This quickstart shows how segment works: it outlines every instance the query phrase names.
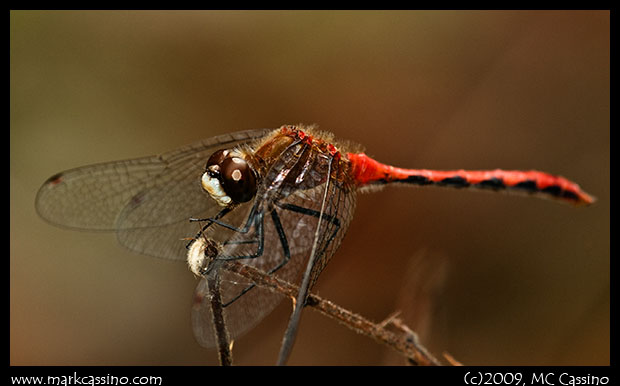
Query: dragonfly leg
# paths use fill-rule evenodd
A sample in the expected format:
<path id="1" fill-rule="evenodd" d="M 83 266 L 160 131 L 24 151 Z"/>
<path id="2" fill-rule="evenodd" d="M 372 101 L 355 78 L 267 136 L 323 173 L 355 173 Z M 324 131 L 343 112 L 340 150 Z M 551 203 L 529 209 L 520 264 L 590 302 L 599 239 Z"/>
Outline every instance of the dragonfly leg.
<path id="1" fill-rule="evenodd" d="M 254 259 L 263 255 L 264 249 L 263 215 L 256 215 L 255 224 L 257 231 L 257 238 L 252 240 L 243 240 L 226 242 L 229 244 L 258 243 L 258 247 L 256 252 L 250 255 L 232 256 L 218 256 L 216 260 L 230 261 L 248 259 Z M 283 267 L 290 261 L 291 255 L 288 240 L 276 209 L 274 208 L 270 213 L 275 228 L 283 251 L 284 257 L 279 264 L 266 273 L 273 274 Z M 283 204 L 277 203 L 276 205 L 283 210 L 287 210 L 309 216 L 320 218 L 320 212 L 315 210 L 310 209 L 291 204 Z M 322 221 L 332 224 L 335 228 L 325 244 L 319 253 L 320 256 L 337 234 L 340 227 L 340 220 L 332 215 L 323 214 Z M 216 218 L 204 220 L 210 222 L 209 226 L 213 223 L 241 233 L 247 233 L 250 227 L 251 220 L 242 228 L 235 228 L 218 220 L 216 215 Z M 233 303 L 257 285 L 251 284 L 245 288 L 237 295 L 234 298 L 223 304 L 223 307 L 227 307 Z"/>
<path id="2" fill-rule="evenodd" d="M 223 217 L 231 211 L 231 209 L 229 208 L 225 208 L 219 212 L 214 218 L 201 219 L 195 218 L 190 218 L 189 221 L 192 222 L 201 222 L 205 221 L 208 222 L 205 226 L 204 225 L 198 233 L 197 233 L 195 237 L 190 240 L 186 246 L 186 249 L 189 249 L 194 240 L 195 240 L 202 236 L 202 235 L 206 230 L 209 227 L 213 224 L 215 220 L 218 220 Z"/>
<path id="3" fill-rule="evenodd" d="M 271 212 L 271 216 L 275 227 L 278 234 L 279 239 L 283 249 L 284 257 L 278 265 L 267 272 L 269 274 L 276 272 L 290 261 L 290 251 L 287 239 L 279 217 L 275 209 L 275 207 Z M 252 284 L 247 287 L 243 289 L 240 293 L 231 300 L 223 305 L 223 307 L 226 307 L 234 302 L 250 290 L 256 286 L 256 284 Z M 264 237 L 261 226 L 260 230 L 261 230 L 259 238 L 262 242 L 264 239 Z M 247 258 L 254 258 L 258 257 L 258 255 L 244 257 Z"/>
<path id="4" fill-rule="evenodd" d="M 283 248 L 284 258 L 278 265 L 267 272 L 268 274 L 272 274 L 276 272 L 284 266 L 290 261 L 290 251 L 288 241 L 279 217 L 275 209 L 271 213 L 271 217 L 279 237 L 280 242 Z M 320 212 L 310 209 L 291 204 L 279 204 L 278 202 L 277 206 L 284 210 L 289 210 L 298 213 L 315 217 L 320 219 Z M 336 226 L 333 232 L 322 249 L 320 255 L 324 250 L 329 245 L 336 235 L 340 227 L 340 220 L 334 216 L 323 214 L 323 221 L 326 221 Z M 225 307 L 231 304 L 257 285 L 251 284 L 240 292 L 240 293 L 231 300 L 223 305 Z M 238 257 L 238 259 L 245 258 L 255 258 L 259 255 L 251 255 L 253 256 Z"/>

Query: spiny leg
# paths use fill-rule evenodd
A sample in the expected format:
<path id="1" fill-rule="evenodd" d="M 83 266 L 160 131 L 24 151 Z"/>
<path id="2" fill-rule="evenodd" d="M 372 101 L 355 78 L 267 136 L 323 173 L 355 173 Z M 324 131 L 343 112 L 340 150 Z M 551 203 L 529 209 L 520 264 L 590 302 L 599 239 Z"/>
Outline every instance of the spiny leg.
<path id="1" fill-rule="evenodd" d="M 197 233 L 195 237 L 190 240 L 186 246 L 186 249 L 189 249 L 194 240 L 195 240 L 202 236 L 202 235 L 206 230 L 209 227 L 213 224 L 215 220 L 218 220 L 223 217 L 227 214 L 230 213 L 231 209 L 229 208 L 225 208 L 219 212 L 215 217 L 211 218 L 204 219 L 190 218 L 189 221 L 192 222 L 200 222 L 204 221 L 208 222 L 205 226 L 204 225 L 198 233 Z"/>
<path id="2" fill-rule="evenodd" d="M 214 261 L 229 261 L 245 259 L 253 259 L 262 256 L 264 252 L 264 245 L 263 216 L 263 212 L 259 212 L 251 219 L 250 219 L 244 228 L 236 228 L 228 226 L 227 228 L 240 233 L 247 233 L 252 226 L 248 224 L 254 223 L 253 225 L 256 229 L 256 238 L 249 240 L 228 241 L 223 244 L 225 245 L 234 244 L 258 243 L 256 252 L 249 255 L 229 256 L 218 256 L 214 258 Z M 213 269 L 215 265 L 211 265 L 207 269 L 207 273 Z"/>
<path id="3" fill-rule="evenodd" d="M 278 215 L 274 207 L 270 214 L 275 227 L 277 231 L 280 242 L 282 246 L 284 255 L 284 259 L 275 267 L 267 272 L 268 274 L 272 274 L 281 268 L 289 262 L 290 258 L 290 251 L 287 239 L 285 233 Z M 236 296 L 228 302 L 223 305 L 224 308 L 233 303 L 250 290 L 257 285 L 253 283 L 244 289 Z M 261 241 L 265 236 L 261 234 Z M 250 258 L 254 258 L 259 256 L 255 256 L 253 257 L 247 257 Z"/>
<path id="4" fill-rule="evenodd" d="M 282 247 L 283 248 L 284 258 L 278 265 L 267 272 L 269 274 L 275 273 L 289 262 L 291 257 L 287 238 L 279 216 L 274 208 L 270 213 Z M 320 218 L 320 212 L 307 208 L 302 207 L 292 204 L 284 204 L 276 203 L 277 206 L 284 210 L 288 210 L 305 215 Z M 324 213 L 322 220 L 327 221 L 336 227 L 319 255 L 322 254 L 323 250 L 328 246 L 335 237 L 340 227 L 340 222 L 338 218 Z M 231 300 L 223 305 L 225 307 L 233 303 L 250 290 L 256 286 L 255 284 L 251 284 L 240 292 L 240 293 Z M 259 256 L 249 256 L 246 258 L 254 258 Z"/>
<path id="5" fill-rule="evenodd" d="M 256 212 L 256 205 L 254 205 L 251 210 L 245 225 L 241 228 L 236 227 L 218 220 L 230 212 L 235 208 L 229 207 L 225 208 L 221 211 L 214 217 L 210 218 L 189 218 L 190 222 L 208 222 L 200 231 L 195 238 L 196 238 L 203 234 L 206 230 L 209 227 L 213 224 L 216 224 L 228 229 L 241 233 L 247 233 L 251 225 L 254 216 Z"/>
<path id="6" fill-rule="evenodd" d="M 200 222 L 204 221 L 208 222 L 186 246 L 186 249 L 190 249 L 193 242 L 204 234 L 204 233 L 211 225 L 215 224 L 238 233 L 242 233 L 243 234 L 249 232 L 252 223 L 256 223 L 259 224 L 258 230 L 260 230 L 260 225 L 262 225 L 262 212 L 255 215 L 256 211 L 254 206 L 251 211 L 245 224 L 242 228 L 239 228 L 221 221 L 219 219 L 225 216 L 226 214 L 231 212 L 233 208 L 225 208 L 214 217 L 201 219 L 195 218 L 190 218 L 190 222 Z M 223 245 L 236 244 L 248 244 L 259 243 L 258 250 L 254 255 L 261 255 L 263 246 L 259 237 L 258 239 L 228 241 L 224 242 Z M 238 258 L 242 258 L 245 256 L 241 256 Z"/>

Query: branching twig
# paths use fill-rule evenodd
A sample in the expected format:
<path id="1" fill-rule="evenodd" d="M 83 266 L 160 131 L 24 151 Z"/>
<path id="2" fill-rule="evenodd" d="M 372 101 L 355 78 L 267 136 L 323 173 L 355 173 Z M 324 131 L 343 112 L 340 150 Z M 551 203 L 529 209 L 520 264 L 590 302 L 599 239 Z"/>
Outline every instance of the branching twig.
<path id="1" fill-rule="evenodd" d="M 430 361 L 434 365 L 440 365 L 440 362 L 419 342 L 419 338 L 416 332 L 412 330 L 406 325 L 404 324 L 400 318 L 393 317 L 391 323 L 405 334 L 407 338 L 416 348 L 417 352 L 416 358 L 407 358 L 415 365 L 421 364 L 419 360 L 426 361 Z"/>
<path id="2" fill-rule="evenodd" d="M 360 334 L 367 336 L 390 347 L 403 355 L 416 364 L 423 365 L 440 365 L 439 361 L 432 356 L 426 348 L 420 344 L 415 333 L 399 321 L 395 323 L 394 318 L 388 322 L 376 324 L 331 302 L 310 293 L 305 304 L 310 306 L 327 316 L 337 321 Z M 283 280 L 265 273 L 255 268 L 232 261 L 224 263 L 224 269 L 240 275 L 252 281 L 257 285 L 270 289 L 295 299 L 298 292 L 297 287 Z M 399 334 L 386 329 L 386 325 L 392 323 L 404 333 Z"/>

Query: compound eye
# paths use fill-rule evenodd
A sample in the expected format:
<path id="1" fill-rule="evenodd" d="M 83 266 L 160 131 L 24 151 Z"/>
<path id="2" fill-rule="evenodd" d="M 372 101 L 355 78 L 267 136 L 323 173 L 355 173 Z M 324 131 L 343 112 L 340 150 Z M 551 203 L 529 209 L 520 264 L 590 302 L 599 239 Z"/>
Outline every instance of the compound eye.
<path id="1" fill-rule="evenodd" d="M 207 171 L 212 173 L 219 174 L 221 166 L 220 165 L 223 160 L 229 155 L 230 151 L 228 150 L 218 150 L 211 155 L 207 162 L 206 167 Z"/>
<path id="2" fill-rule="evenodd" d="M 237 157 L 229 157 L 220 162 L 220 179 L 225 192 L 233 201 L 239 203 L 246 202 L 253 198 L 257 191 L 256 178 L 252 169 L 248 163 L 244 159 Z"/>

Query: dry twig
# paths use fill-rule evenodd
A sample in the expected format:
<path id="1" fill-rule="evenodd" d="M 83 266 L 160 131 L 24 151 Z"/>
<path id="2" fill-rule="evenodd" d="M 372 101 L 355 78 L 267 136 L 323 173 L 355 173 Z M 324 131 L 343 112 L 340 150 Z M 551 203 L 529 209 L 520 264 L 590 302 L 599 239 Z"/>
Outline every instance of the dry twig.
<path id="1" fill-rule="evenodd" d="M 223 316 L 223 306 L 221 301 L 220 288 L 220 277 L 217 271 L 214 272 L 205 276 L 207 283 L 211 305 L 212 316 L 220 363 L 223 366 L 232 366 L 232 353 L 229 335 Z"/>
<path id="2" fill-rule="evenodd" d="M 419 341 L 416 334 L 394 316 L 384 322 L 376 324 L 360 316 L 314 294 L 309 294 L 305 304 L 361 334 L 370 337 L 376 341 L 384 344 L 400 353 L 416 365 L 442 365 Z M 252 281 L 257 285 L 270 289 L 292 298 L 296 298 L 298 291 L 297 287 L 283 280 L 265 273 L 255 268 L 233 261 L 224 263 L 224 269 L 240 275 Z M 393 325 L 402 332 L 396 333 L 386 329 L 388 323 Z"/>

